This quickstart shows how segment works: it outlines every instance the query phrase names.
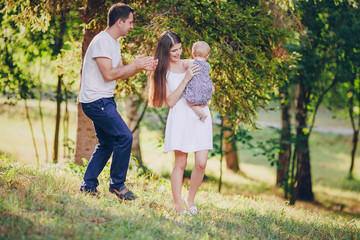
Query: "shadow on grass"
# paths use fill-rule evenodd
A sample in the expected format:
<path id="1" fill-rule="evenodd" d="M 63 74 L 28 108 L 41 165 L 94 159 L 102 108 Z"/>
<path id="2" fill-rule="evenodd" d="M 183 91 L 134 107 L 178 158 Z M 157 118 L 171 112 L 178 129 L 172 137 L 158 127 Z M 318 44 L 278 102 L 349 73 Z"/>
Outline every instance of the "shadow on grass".
<path id="1" fill-rule="evenodd" d="M 59 238 L 82 239 L 200 239 L 208 238 L 219 239 L 248 239 L 252 238 L 273 239 L 359 239 L 359 233 L 350 223 L 341 227 L 332 225 L 319 217 L 312 221 L 308 220 L 306 214 L 302 217 L 289 215 L 283 210 L 270 212 L 268 208 L 273 203 L 258 203 L 256 199 L 243 199 L 239 200 L 218 195 L 215 199 L 205 198 L 209 202 L 197 204 L 202 213 L 195 217 L 176 216 L 173 209 L 164 203 L 169 199 L 157 192 L 157 188 L 147 189 L 148 193 L 134 202 L 120 203 L 114 198 L 108 198 L 109 193 L 97 199 L 79 193 L 73 189 L 67 190 L 58 185 L 62 181 L 54 175 L 19 169 L 13 173 L 21 174 L 25 181 L 20 186 L 15 174 L 0 180 L 0 238 L 11 239 Z M 150 197 L 155 194 L 159 195 L 157 199 Z M 225 206 L 222 201 L 228 201 Z"/>
<path id="2" fill-rule="evenodd" d="M 18 215 L 3 212 L 0 218 L 2 232 L 0 236 L 11 239 L 20 238 L 62 238 L 87 239 L 108 239 L 112 238 L 119 239 L 199 239 L 203 238 L 218 239 L 248 239 L 252 238 L 271 239 L 358 239 L 360 235 L 353 227 L 347 227 L 341 228 L 337 226 L 328 225 L 326 220 L 322 223 L 315 220 L 309 223 L 301 220 L 287 217 L 284 212 L 272 213 L 263 210 L 253 202 L 249 203 L 240 202 L 236 204 L 247 204 L 242 211 L 235 211 L 218 207 L 218 204 L 211 203 L 199 204 L 199 209 L 203 209 L 200 215 L 193 217 L 181 217 L 177 216 L 169 217 L 156 213 L 157 208 L 162 208 L 161 204 L 157 206 L 145 202 L 140 208 L 134 211 L 134 203 L 120 204 L 115 200 L 104 199 L 94 200 L 101 202 L 102 207 L 97 207 L 86 197 L 80 200 L 69 193 L 63 195 L 62 200 L 56 201 L 59 203 L 66 200 L 74 206 L 70 209 L 63 209 L 47 210 L 47 221 L 34 215 L 41 210 L 35 211 L 28 208 L 22 208 Z M 122 210 L 119 214 L 115 214 L 110 206 L 107 210 L 107 205 L 119 206 Z M 72 212 L 75 207 L 77 214 Z M 127 209 L 124 205 L 131 205 Z"/>
<path id="3" fill-rule="evenodd" d="M 215 226 L 226 234 L 231 234 L 234 232 L 239 233 L 238 237 L 244 238 L 244 236 L 250 237 L 254 237 L 262 239 L 344 239 L 358 239 L 360 235 L 355 226 L 348 228 L 347 227 L 341 228 L 337 226 L 329 226 L 325 220 L 323 223 L 318 222 L 315 220 L 310 223 L 305 223 L 306 216 L 304 216 L 304 221 L 300 220 L 295 220 L 286 216 L 281 213 L 273 212 L 275 213 L 264 213 L 257 208 L 249 206 L 243 211 L 239 211 L 235 212 L 217 208 L 214 204 L 206 208 L 216 209 L 216 212 L 225 217 L 223 219 L 222 217 L 215 221 Z"/>
<path id="4" fill-rule="evenodd" d="M 253 181 L 249 184 L 240 184 L 242 183 L 233 184 L 226 181 L 223 181 L 221 186 L 222 192 L 226 194 L 229 193 L 233 195 L 239 194 L 246 195 L 252 195 L 268 193 L 272 193 L 273 186 L 272 186 L 261 181 L 250 177 L 245 174 L 240 172 L 236 173 L 244 178 Z M 219 179 L 215 176 L 211 174 L 205 174 L 203 182 L 212 184 L 218 187 Z M 192 171 L 191 169 L 185 169 L 183 177 L 183 182 L 189 184 Z M 161 177 L 170 180 L 171 176 L 169 172 L 161 173 Z"/>

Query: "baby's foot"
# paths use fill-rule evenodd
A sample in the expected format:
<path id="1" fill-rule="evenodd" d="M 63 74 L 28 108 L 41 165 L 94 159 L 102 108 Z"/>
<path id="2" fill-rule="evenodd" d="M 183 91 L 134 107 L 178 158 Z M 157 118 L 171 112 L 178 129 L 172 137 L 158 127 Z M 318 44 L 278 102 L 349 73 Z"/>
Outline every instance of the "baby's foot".
<path id="1" fill-rule="evenodd" d="M 204 114 L 200 116 L 200 119 L 203 123 L 207 117 L 207 116 L 208 115 Z"/>

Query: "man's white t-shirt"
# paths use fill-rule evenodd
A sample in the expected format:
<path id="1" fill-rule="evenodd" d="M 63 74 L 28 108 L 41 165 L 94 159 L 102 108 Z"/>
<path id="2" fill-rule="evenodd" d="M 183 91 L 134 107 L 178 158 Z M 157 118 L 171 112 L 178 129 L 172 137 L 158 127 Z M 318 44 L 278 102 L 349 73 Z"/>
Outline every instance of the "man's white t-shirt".
<path id="1" fill-rule="evenodd" d="M 112 38 L 106 31 L 102 31 L 94 37 L 89 46 L 86 52 L 84 59 L 82 71 L 80 92 L 79 95 L 79 102 L 84 103 L 89 103 L 97 100 L 101 98 L 108 98 L 114 96 L 114 91 L 116 84 L 116 80 L 108 82 L 104 80 L 95 59 L 97 57 L 105 57 L 111 59 L 113 68 L 116 68 L 121 60 L 121 53 L 119 41 Z"/>

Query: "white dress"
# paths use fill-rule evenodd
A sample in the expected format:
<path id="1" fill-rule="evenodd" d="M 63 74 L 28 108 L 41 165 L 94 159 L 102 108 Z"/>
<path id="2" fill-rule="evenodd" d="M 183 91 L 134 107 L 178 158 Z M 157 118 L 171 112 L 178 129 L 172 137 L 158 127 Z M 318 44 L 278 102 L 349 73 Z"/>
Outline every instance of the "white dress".
<path id="1" fill-rule="evenodd" d="M 168 114 L 165 133 L 164 149 L 165 153 L 171 151 L 178 150 L 187 153 L 203 150 L 209 150 L 213 148 L 213 144 L 212 125 L 210 112 L 208 106 L 202 108 L 208 117 L 206 118 L 204 122 L 200 121 L 200 117 L 189 107 L 184 97 L 181 97 L 172 109 L 171 107 Z M 170 92 L 174 92 L 184 78 L 186 73 L 177 73 L 167 72 L 167 82 Z"/>

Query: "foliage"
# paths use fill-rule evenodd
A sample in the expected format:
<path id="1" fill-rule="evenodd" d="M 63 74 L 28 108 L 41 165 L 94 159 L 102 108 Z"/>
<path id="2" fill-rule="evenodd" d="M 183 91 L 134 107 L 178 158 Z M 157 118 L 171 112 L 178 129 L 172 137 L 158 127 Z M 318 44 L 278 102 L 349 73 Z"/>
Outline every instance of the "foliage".
<path id="1" fill-rule="evenodd" d="M 330 109 L 334 110 L 334 114 L 349 117 L 349 113 L 352 111 L 354 119 L 360 115 L 359 106 L 360 108 L 360 80 L 359 76 L 360 72 L 360 45 L 358 40 L 360 37 L 360 22 L 357 17 L 359 14 L 359 9 L 350 5 L 347 1 L 345 1 L 338 4 L 336 11 L 330 15 L 328 15 L 329 23 L 329 29 L 332 34 L 332 40 L 337 46 L 335 54 L 336 54 L 336 62 L 337 66 L 336 71 L 339 75 L 341 79 L 341 83 L 329 93 L 326 99 L 327 104 Z"/>
<path id="2" fill-rule="evenodd" d="M 2 19 L 0 40 L 2 51 L 6 56 L 2 57 L 3 61 L 0 68 L 3 80 L 0 85 L 1 92 L 10 98 L 20 94 L 21 90 L 29 98 L 36 97 L 36 93 L 35 88 L 43 88 L 48 81 L 44 80 L 43 69 L 53 68 L 57 66 L 59 74 L 63 74 L 68 81 L 64 83 L 68 93 L 73 92 L 71 87 L 77 80 L 81 62 L 80 58 L 79 47 L 81 32 L 81 28 L 79 18 L 75 16 L 76 12 L 71 11 L 67 20 L 67 34 L 65 35 L 63 53 L 58 56 L 57 52 L 60 52 L 58 40 L 57 36 L 59 31 L 59 26 L 54 23 L 56 16 L 52 13 L 59 13 L 59 4 L 68 4 L 69 8 L 76 8 L 71 4 L 61 1 L 57 2 L 39 1 L 36 4 L 32 1 L 6 1 L 6 3 L 2 2 L 1 13 Z M 53 65 L 51 58 L 59 59 Z M 17 76 L 11 77 L 11 71 Z"/>
<path id="3" fill-rule="evenodd" d="M 307 111 L 311 114 L 307 119 L 309 127 L 311 128 L 315 120 L 317 110 L 325 95 L 330 90 L 329 87 L 334 86 L 341 81 L 346 81 L 344 77 L 344 65 L 342 65 L 340 60 L 346 50 L 342 47 L 342 43 L 347 41 L 348 35 L 336 29 L 341 29 L 347 20 L 339 16 L 348 16 L 348 8 L 351 1 L 343 1 L 341 4 L 334 1 L 302 1 L 297 4 L 297 8 L 302 16 L 302 22 L 306 28 L 304 36 L 300 38 L 298 48 L 294 49 L 300 56 L 296 68 L 297 75 L 293 76 L 292 81 L 303 85 Z"/>
<path id="4" fill-rule="evenodd" d="M 164 30 L 170 29 L 179 34 L 183 40 L 184 58 L 191 58 L 190 48 L 195 41 L 202 40 L 208 42 L 211 47 L 212 51 L 209 61 L 212 68 L 211 76 L 216 88 L 212 103 L 213 108 L 227 118 L 237 127 L 239 122 L 251 125 L 256 117 L 256 108 L 261 107 L 266 107 L 267 102 L 270 98 L 269 94 L 283 81 L 283 71 L 277 71 L 286 60 L 274 55 L 274 50 L 283 44 L 288 34 L 287 29 L 274 25 L 276 9 L 266 5 L 257 5 L 257 1 L 252 2 L 246 1 L 152 1 L 146 4 L 142 1 L 138 1 L 132 4 L 136 11 L 135 17 L 137 26 L 122 43 L 124 56 L 132 56 L 140 54 L 151 55 L 158 37 Z M 121 82 L 119 89 L 125 89 L 137 92 L 141 95 L 145 88 L 146 78 L 145 73 Z"/>
<path id="5" fill-rule="evenodd" d="M 9 98 L 13 97 L 17 100 L 33 98 L 34 94 L 33 90 L 36 86 L 35 80 L 30 73 L 31 59 L 36 52 L 34 48 L 28 47 L 30 39 L 37 37 L 28 32 L 26 28 L 16 26 L 11 20 L 10 16 L 12 12 L 8 13 L 1 10 L 0 15 L 1 27 L 0 42 L 1 54 L 0 79 L 1 77 L 0 86 L 0 92 Z M 24 51 L 27 47 L 28 51 Z M 4 3 L 0 3 L 0 4 L 4 5 Z"/>
<path id="6" fill-rule="evenodd" d="M 87 159 L 84 158 L 82 159 L 83 165 L 76 164 L 73 162 L 68 162 L 67 164 L 67 168 L 74 174 L 81 177 L 82 176 L 84 176 L 85 172 L 89 162 L 88 163 Z M 108 170 L 107 172 L 109 172 Z M 106 166 L 105 167 L 106 169 Z M 108 169 L 108 166 L 107 167 Z"/>
<path id="7" fill-rule="evenodd" d="M 301 23 L 305 28 L 301 36 L 297 40 L 298 44 L 291 44 L 292 50 L 296 52 L 299 57 L 294 69 L 295 74 L 290 72 L 289 77 L 291 84 L 297 85 L 296 103 L 297 103 L 296 115 L 297 125 L 297 133 L 295 143 L 295 151 L 292 157 L 291 169 L 289 167 L 289 185 L 285 183 L 286 188 L 292 188 L 297 185 L 297 189 L 302 189 L 300 193 L 292 194 L 303 199 L 312 200 L 310 161 L 309 138 L 314 126 L 317 112 L 330 90 L 342 81 L 347 81 L 348 77 L 345 70 L 347 66 L 348 62 L 344 61 L 345 52 L 348 52 L 344 46 L 350 46 L 355 47 L 354 41 L 348 35 L 349 24 L 353 19 L 351 12 L 355 13 L 358 12 L 357 6 L 350 1 L 297 1 L 295 7 L 301 17 Z"/>

